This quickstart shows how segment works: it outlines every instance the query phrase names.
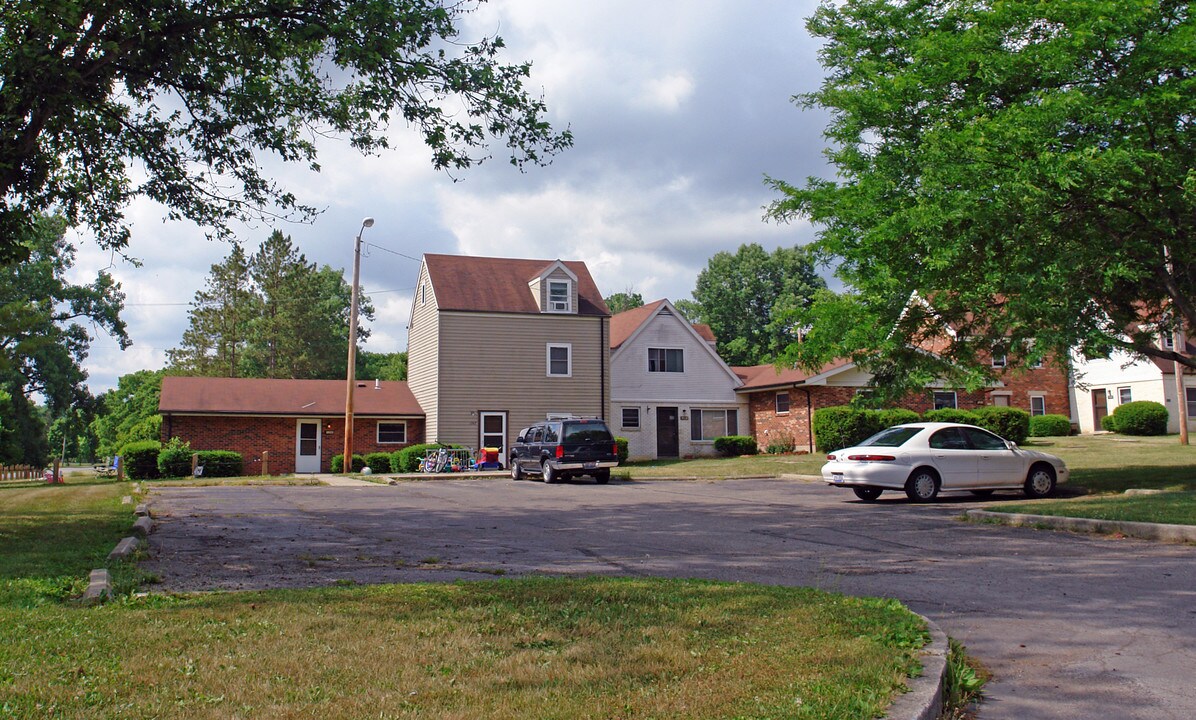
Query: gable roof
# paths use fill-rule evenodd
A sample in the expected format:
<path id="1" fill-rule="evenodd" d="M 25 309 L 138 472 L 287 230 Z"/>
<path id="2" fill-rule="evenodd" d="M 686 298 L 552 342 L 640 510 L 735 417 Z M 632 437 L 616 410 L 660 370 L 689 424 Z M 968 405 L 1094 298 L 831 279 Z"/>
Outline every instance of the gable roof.
<path id="1" fill-rule="evenodd" d="M 346 384 L 344 380 L 317 380 L 191 377 L 166 376 L 162 381 L 159 409 L 162 413 L 182 413 L 300 416 L 345 416 Z M 423 416 L 424 412 L 404 381 L 390 381 L 376 382 L 358 380 L 354 395 L 354 416 Z"/>
<path id="2" fill-rule="evenodd" d="M 831 360 L 813 373 L 797 368 L 783 368 L 779 370 L 772 364 L 733 367 L 732 369 L 743 381 L 743 385 L 736 391 L 749 392 L 807 384 L 817 384 L 828 376 L 853 368 L 855 363 L 843 359 Z"/>
<path id="3" fill-rule="evenodd" d="M 528 284 L 558 262 L 577 277 L 578 315 L 609 316 L 609 311 L 585 263 L 577 261 L 496 258 L 434 254 L 424 254 L 424 260 L 439 310 L 508 313 L 542 314 Z"/>
<path id="4" fill-rule="evenodd" d="M 654 316 L 659 307 L 664 303 L 663 299 L 613 315 L 610 326 L 610 346 L 612 350 L 618 348 L 625 342 L 649 319 Z"/>

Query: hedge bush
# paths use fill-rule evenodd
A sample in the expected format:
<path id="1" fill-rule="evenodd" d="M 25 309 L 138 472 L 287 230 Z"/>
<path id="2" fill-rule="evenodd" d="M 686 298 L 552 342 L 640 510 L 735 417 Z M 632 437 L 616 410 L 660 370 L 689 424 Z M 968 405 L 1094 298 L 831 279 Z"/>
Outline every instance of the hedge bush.
<path id="1" fill-rule="evenodd" d="M 119 453 L 125 470 L 125 475 L 131 479 L 151 479 L 160 477 L 158 469 L 158 457 L 161 447 L 161 443 L 155 440 L 142 440 L 131 442 L 122 447 Z"/>
<path id="2" fill-rule="evenodd" d="M 986 406 L 971 412 L 977 420 L 973 423 L 1015 443 L 1023 443 L 1029 434 L 1030 415 L 1027 411 L 1016 408 L 996 406 Z"/>
<path id="3" fill-rule="evenodd" d="M 713 446 L 722 456 L 733 457 L 743 455 L 754 455 L 758 453 L 758 448 L 755 438 L 748 436 L 737 436 L 721 436 L 714 439 Z"/>
<path id="4" fill-rule="evenodd" d="M 344 455 L 343 453 L 332 456 L 330 470 L 333 474 L 344 472 Z M 366 465 L 365 458 L 359 454 L 352 454 L 352 472 L 360 472 Z"/>
<path id="5" fill-rule="evenodd" d="M 428 450 L 436 450 L 442 448 L 451 448 L 464 449 L 465 445 L 455 445 L 439 443 L 424 443 L 403 448 L 392 455 L 391 472 L 402 473 L 413 473 L 420 472 L 420 467 Z M 507 458 L 498 458 L 505 465 Z"/>
<path id="6" fill-rule="evenodd" d="M 190 476 L 191 472 L 191 458 L 193 453 L 189 443 L 176 437 L 171 439 L 166 445 L 162 446 L 157 458 L 157 465 L 160 476 L 169 478 Z"/>
<path id="7" fill-rule="evenodd" d="M 615 441 L 617 449 L 618 462 L 621 464 L 626 463 L 629 456 L 629 440 L 624 437 L 616 437 Z"/>
<path id="8" fill-rule="evenodd" d="M 198 450 L 199 460 L 199 465 L 203 467 L 203 476 L 208 477 L 236 477 L 244 474 L 243 469 L 243 456 L 238 452 L 226 450 Z M 190 467 L 188 463 L 188 473 Z"/>
<path id="9" fill-rule="evenodd" d="M 1030 437 L 1047 437 L 1066 436 L 1070 435 L 1071 427 L 1070 418 L 1056 413 L 1030 417 L 1029 433 Z"/>
<path id="10" fill-rule="evenodd" d="M 880 415 L 879 411 L 859 409 L 847 406 L 834 406 L 815 410 L 813 427 L 816 449 L 821 452 L 827 452 L 853 446 L 884 428 L 880 424 Z"/>
<path id="11" fill-rule="evenodd" d="M 392 460 L 393 453 L 379 452 L 368 453 L 364 456 L 365 466 L 369 467 L 373 473 L 384 473 L 391 472 Z"/>
<path id="12" fill-rule="evenodd" d="M 978 418 L 972 412 L 951 408 L 942 408 L 944 409 L 930 410 L 923 414 L 922 419 L 928 422 L 941 422 L 971 424 L 977 424 Z"/>
<path id="13" fill-rule="evenodd" d="M 1115 417 L 1112 414 L 1102 417 L 1100 422 L 1102 430 L 1110 432 L 1116 432 L 1117 430 Z"/>
<path id="14" fill-rule="evenodd" d="M 1169 414 L 1166 408 L 1162 404 L 1152 401 L 1135 401 L 1118 406 L 1114 412 L 1116 431 L 1121 434 L 1142 436 L 1166 434 Z"/>
<path id="15" fill-rule="evenodd" d="M 917 422 L 921 420 L 920 416 L 914 411 L 903 408 L 887 408 L 876 411 L 881 429 L 893 426 Z"/>
<path id="16" fill-rule="evenodd" d="M 796 448 L 796 444 L 792 437 L 779 437 L 770 441 L 764 451 L 769 454 L 784 454 L 794 452 Z"/>

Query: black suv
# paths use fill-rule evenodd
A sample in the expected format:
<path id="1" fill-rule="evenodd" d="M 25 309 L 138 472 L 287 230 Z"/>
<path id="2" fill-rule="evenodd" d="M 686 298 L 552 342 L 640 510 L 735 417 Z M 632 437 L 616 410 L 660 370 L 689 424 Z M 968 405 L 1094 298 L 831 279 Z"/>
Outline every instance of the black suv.
<path id="1" fill-rule="evenodd" d="M 511 450 L 510 463 L 512 478 L 516 480 L 522 479 L 525 473 L 539 475 L 549 484 L 579 475 L 592 475 L 600 485 L 607 483 L 610 477 L 610 469 L 618 464 L 617 446 L 609 429 L 602 420 L 591 418 L 574 418 L 546 421 L 521 430 Z"/>

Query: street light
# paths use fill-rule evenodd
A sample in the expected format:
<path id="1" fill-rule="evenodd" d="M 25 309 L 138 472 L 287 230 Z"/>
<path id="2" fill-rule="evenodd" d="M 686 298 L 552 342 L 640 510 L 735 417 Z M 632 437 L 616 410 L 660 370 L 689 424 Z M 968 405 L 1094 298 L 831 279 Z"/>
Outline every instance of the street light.
<path id="1" fill-rule="evenodd" d="M 353 423 L 353 403 L 355 383 L 355 368 L 360 264 L 362 234 L 365 228 L 373 227 L 374 221 L 373 217 L 367 217 L 362 220 L 361 227 L 355 238 L 353 273 L 351 296 L 351 308 L 349 326 L 345 427 L 345 439 L 343 459 L 343 472 L 347 474 L 352 472 Z"/>

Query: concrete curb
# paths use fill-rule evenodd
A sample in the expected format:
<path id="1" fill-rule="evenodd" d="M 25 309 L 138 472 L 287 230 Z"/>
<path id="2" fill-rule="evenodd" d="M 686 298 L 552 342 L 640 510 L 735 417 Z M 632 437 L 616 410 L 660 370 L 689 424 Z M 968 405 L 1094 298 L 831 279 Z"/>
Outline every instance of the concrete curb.
<path id="1" fill-rule="evenodd" d="M 133 554 L 140 546 L 142 541 L 140 537 L 133 536 L 123 538 L 116 547 L 106 558 L 110 561 L 122 560 Z"/>
<path id="2" fill-rule="evenodd" d="M 942 714 L 944 686 L 946 674 L 948 647 L 947 635 L 935 623 L 924 616 L 920 616 L 926 621 L 931 640 L 923 649 L 921 655 L 923 671 L 919 677 L 908 679 L 909 692 L 897 697 L 888 710 L 884 720 L 938 720 Z"/>
<path id="3" fill-rule="evenodd" d="M 84 603 L 89 604 L 95 604 L 100 603 L 111 597 L 112 594 L 109 574 L 107 569 L 96 569 L 91 571 L 89 578 L 89 584 L 82 598 Z"/>
<path id="4" fill-rule="evenodd" d="M 143 537 L 147 537 L 153 529 L 153 520 L 147 515 L 139 517 L 134 523 L 132 528 L 135 533 Z"/>
<path id="5" fill-rule="evenodd" d="M 1013 526 L 1031 526 L 1070 531 L 1107 534 L 1120 534 L 1131 537 L 1170 543 L 1196 543 L 1196 526 L 1081 518 L 1015 513 L 1003 513 L 981 510 L 968 510 L 965 514 L 969 519 L 992 521 Z"/>

